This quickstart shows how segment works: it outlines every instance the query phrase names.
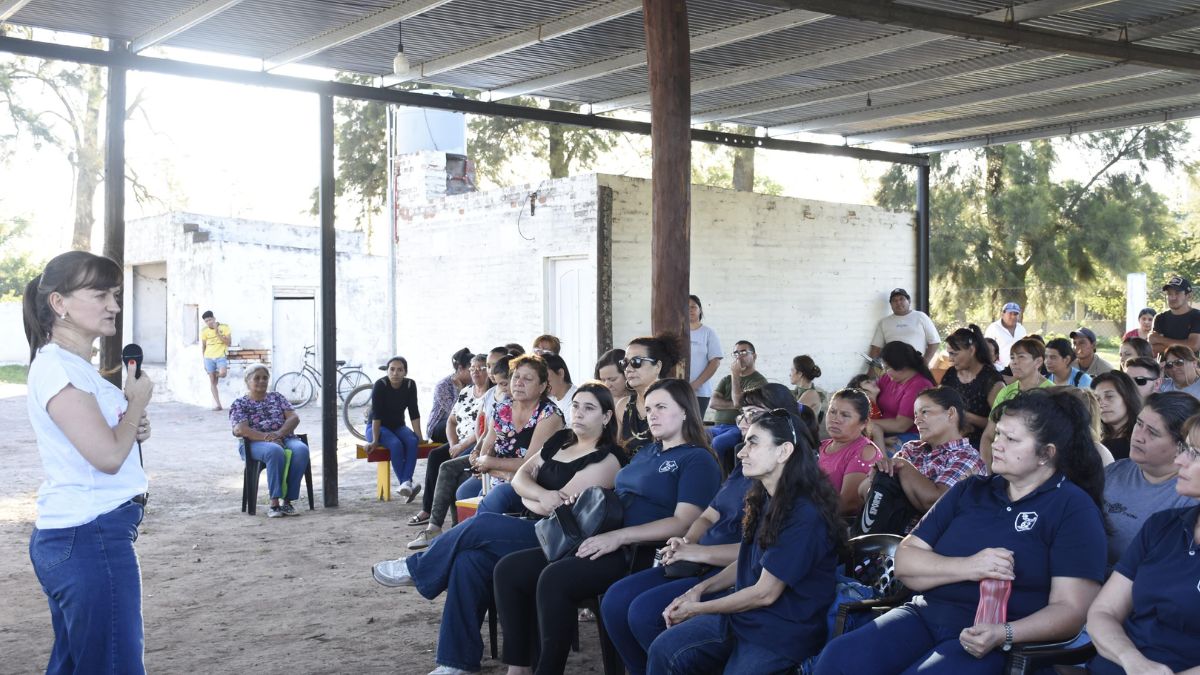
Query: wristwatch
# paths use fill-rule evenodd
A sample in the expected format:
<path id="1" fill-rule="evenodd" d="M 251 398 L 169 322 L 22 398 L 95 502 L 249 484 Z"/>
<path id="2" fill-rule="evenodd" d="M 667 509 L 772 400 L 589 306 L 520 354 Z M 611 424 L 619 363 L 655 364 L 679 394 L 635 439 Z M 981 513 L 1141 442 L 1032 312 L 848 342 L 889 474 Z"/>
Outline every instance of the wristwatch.
<path id="1" fill-rule="evenodd" d="M 1013 644 L 1013 629 L 1009 623 L 1003 624 L 1005 632 L 1005 639 L 1001 649 L 1005 652 L 1011 651 Z"/>

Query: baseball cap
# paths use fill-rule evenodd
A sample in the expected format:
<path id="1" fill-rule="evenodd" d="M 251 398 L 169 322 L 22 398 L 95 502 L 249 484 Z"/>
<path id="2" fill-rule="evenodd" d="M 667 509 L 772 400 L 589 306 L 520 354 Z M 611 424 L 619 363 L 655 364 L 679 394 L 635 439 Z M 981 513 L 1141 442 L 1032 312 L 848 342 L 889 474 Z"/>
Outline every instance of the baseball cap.
<path id="1" fill-rule="evenodd" d="M 1171 278 L 1162 288 L 1163 291 L 1174 289 L 1187 293 L 1192 292 L 1192 286 L 1190 281 L 1184 277 L 1177 275 Z"/>
<path id="2" fill-rule="evenodd" d="M 1003 306 L 1002 313 L 1013 312 L 1021 313 L 1021 308 L 1018 303 L 1013 302 L 1009 302 Z"/>
<path id="3" fill-rule="evenodd" d="M 1081 327 L 1077 330 L 1073 331 L 1068 335 L 1073 339 L 1080 336 L 1086 337 L 1091 343 L 1095 344 L 1097 339 L 1095 333 L 1090 329 Z"/>
<path id="4" fill-rule="evenodd" d="M 895 288 L 890 292 L 889 296 L 889 300 L 893 297 L 900 295 L 906 298 L 911 300 L 909 293 L 903 288 Z"/>

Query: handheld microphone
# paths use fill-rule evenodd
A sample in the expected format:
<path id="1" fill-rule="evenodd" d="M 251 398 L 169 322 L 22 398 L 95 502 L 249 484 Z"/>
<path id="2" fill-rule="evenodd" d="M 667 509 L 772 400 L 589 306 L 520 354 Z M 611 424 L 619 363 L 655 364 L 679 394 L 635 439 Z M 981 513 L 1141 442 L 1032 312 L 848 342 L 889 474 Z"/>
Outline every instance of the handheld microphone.
<path id="1" fill-rule="evenodd" d="M 122 360 L 123 364 L 135 366 L 135 379 L 141 377 L 141 366 L 144 356 L 142 348 L 137 343 L 130 343 L 125 346 L 122 351 Z"/>

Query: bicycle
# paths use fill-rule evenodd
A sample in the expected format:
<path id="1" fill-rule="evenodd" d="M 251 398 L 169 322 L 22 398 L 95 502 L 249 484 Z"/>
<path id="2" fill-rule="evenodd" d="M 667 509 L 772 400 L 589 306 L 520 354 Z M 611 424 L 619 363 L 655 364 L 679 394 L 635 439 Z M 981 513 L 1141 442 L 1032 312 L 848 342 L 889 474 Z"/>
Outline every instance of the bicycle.
<path id="1" fill-rule="evenodd" d="M 274 383 L 273 391 L 280 393 L 296 408 L 304 407 L 316 399 L 322 378 L 322 374 L 311 361 L 310 357 L 316 357 L 315 345 L 305 346 L 304 364 L 300 371 L 293 371 L 280 375 Z M 343 404 L 349 394 L 357 388 L 371 385 L 371 378 L 357 365 L 350 365 L 344 368 L 346 360 L 335 361 L 339 377 L 337 383 L 338 398 Z"/>
<path id="2" fill-rule="evenodd" d="M 370 383 L 355 387 L 343 400 L 342 416 L 345 427 L 359 440 L 366 441 L 366 431 L 370 421 L 370 412 L 374 385 Z"/>

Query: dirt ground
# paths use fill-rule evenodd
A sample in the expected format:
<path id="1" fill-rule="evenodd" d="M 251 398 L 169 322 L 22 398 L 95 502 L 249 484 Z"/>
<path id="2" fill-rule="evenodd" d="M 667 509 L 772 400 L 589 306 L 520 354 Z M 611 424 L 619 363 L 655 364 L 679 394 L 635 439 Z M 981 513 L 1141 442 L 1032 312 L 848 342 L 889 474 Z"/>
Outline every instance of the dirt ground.
<path id="1" fill-rule="evenodd" d="M 265 476 L 260 487 L 258 516 L 250 517 L 240 512 L 242 465 L 223 413 L 176 403 L 154 403 L 150 409 L 154 436 L 144 444 L 144 462 L 150 481 L 150 500 L 137 547 L 142 567 L 147 670 L 151 673 L 426 673 L 431 670 L 443 600 L 427 601 L 410 588 L 390 589 L 375 584 L 368 569 L 376 561 L 401 555 L 405 543 L 417 532 L 404 521 L 419 510 L 419 499 L 412 504 L 375 500 L 375 465 L 356 459 L 349 433 L 340 441 L 338 455 L 339 507 L 323 508 L 320 432 L 315 408 L 300 410 L 301 428 L 311 439 L 316 511 L 307 511 L 304 498 L 297 505 L 303 516 L 267 520 Z M 7 430 L 0 438 L 0 464 L 6 467 L 0 492 L 0 649 L 0 673 L 37 673 L 45 669 L 52 641 L 49 611 L 28 559 L 28 539 L 35 519 L 36 491 L 44 476 L 27 416 L 24 386 L 0 384 L 0 418 Z M 594 623 L 582 623 L 580 653 L 572 653 L 567 670 L 572 673 L 602 672 Z M 484 656 L 483 673 L 504 673 L 504 665 Z M 422 460 L 416 469 L 419 480 L 425 471 Z"/>

